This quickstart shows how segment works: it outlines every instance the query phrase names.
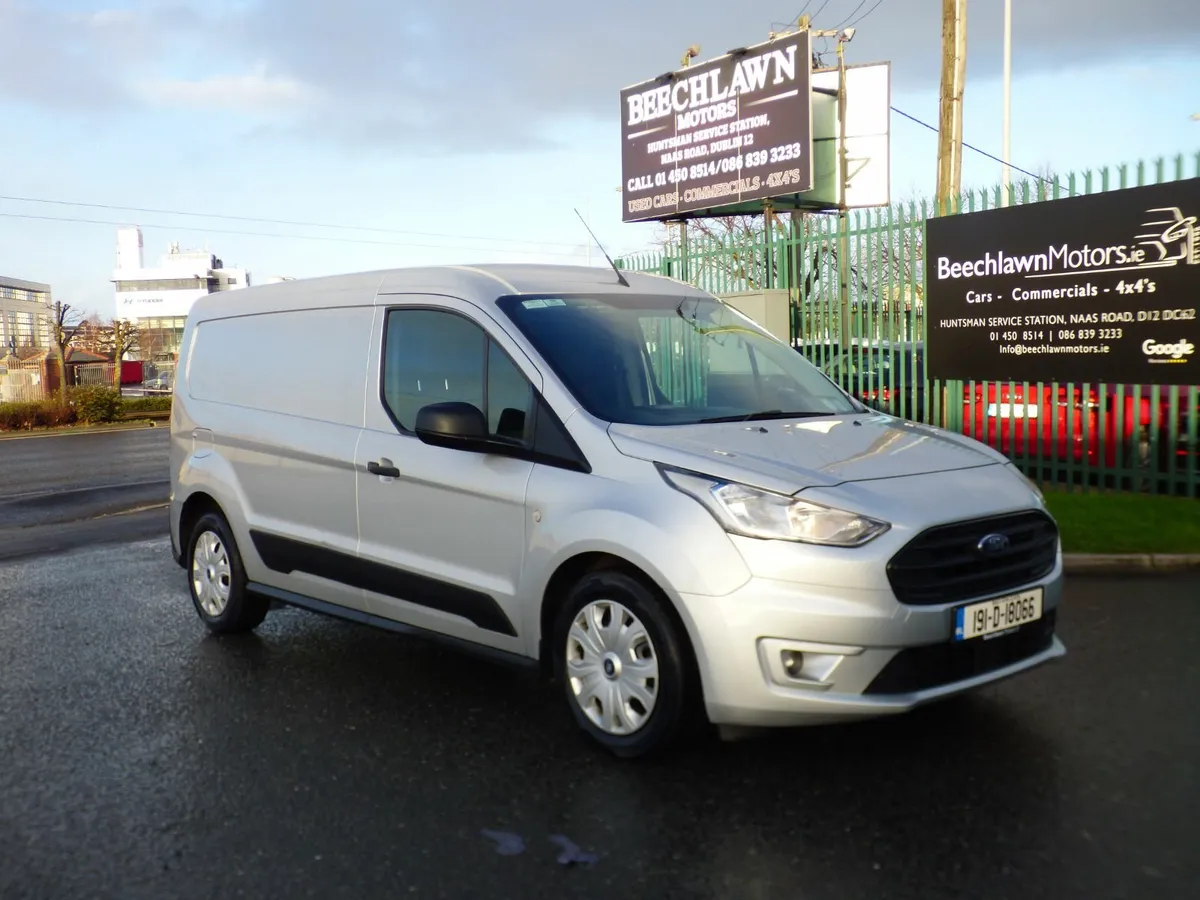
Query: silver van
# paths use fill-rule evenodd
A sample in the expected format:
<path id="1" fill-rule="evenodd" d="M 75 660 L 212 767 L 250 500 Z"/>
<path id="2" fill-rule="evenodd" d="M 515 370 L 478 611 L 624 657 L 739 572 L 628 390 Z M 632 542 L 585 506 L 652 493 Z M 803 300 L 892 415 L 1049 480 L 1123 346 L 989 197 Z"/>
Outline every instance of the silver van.
<path id="1" fill-rule="evenodd" d="M 674 280 L 604 268 L 499 265 L 415 268 L 289 282 L 203 296 L 189 314 L 178 364 L 171 427 L 171 536 L 200 618 L 216 633 L 249 631 L 281 603 L 398 631 L 420 633 L 543 670 L 559 683 L 579 727 L 611 752 L 627 758 L 661 750 L 699 725 L 758 727 L 826 723 L 898 713 L 1031 669 L 1066 653 L 1054 630 L 1063 574 L 1058 531 L 1036 487 L 999 453 L 962 436 L 874 412 L 842 391 L 793 349 L 708 293 Z"/>

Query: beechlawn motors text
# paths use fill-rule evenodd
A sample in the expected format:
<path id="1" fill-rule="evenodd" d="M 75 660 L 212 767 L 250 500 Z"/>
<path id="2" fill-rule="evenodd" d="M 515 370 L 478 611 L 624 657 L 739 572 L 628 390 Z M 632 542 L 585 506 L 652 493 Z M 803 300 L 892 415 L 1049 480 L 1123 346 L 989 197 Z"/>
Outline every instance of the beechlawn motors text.
<path id="1" fill-rule="evenodd" d="M 1046 273 L 1039 277 L 1051 277 L 1084 272 L 1105 272 L 1158 267 L 1175 264 L 1176 260 L 1146 261 L 1147 249 L 1138 246 L 1120 245 L 1093 248 L 1086 245 L 1072 250 L 1068 244 L 1057 247 L 1050 246 L 1047 252 L 1012 256 L 1000 251 L 994 256 L 989 252 L 976 261 L 952 262 L 948 257 L 939 257 L 937 261 L 937 280 L 1021 274 Z"/>

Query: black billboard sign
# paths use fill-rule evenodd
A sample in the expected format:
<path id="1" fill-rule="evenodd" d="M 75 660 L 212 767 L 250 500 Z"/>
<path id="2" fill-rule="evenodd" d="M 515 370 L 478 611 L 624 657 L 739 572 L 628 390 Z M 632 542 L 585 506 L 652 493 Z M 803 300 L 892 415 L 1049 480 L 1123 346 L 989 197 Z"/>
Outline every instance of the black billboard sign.
<path id="1" fill-rule="evenodd" d="M 928 343 L 925 357 L 931 378 L 1031 382 L 1104 382 L 1118 384 L 1200 385 L 1200 178 L 1184 180 L 927 220 L 925 254 Z"/>
<path id="2" fill-rule="evenodd" d="M 810 33 L 803 30 L 623 89 L 620 95 L 622 131 L 623 222 L 665 219 L 745 202 L 810 191 L 813 187 L 811 49 Z"/>

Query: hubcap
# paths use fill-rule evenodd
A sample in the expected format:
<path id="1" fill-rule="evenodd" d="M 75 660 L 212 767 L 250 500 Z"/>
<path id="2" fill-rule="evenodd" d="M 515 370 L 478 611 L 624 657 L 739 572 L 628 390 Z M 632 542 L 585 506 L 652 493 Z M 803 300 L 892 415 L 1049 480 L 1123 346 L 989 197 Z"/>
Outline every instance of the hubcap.
<path id="1" fill-rule="evenodd" d="M 213 531 L 204 531 L 195 542 L 191 569 L 193 592 L 202 610 L 209 616 L 216 617 L 222 614 L 229 600 L 231 588 L 231 570 L 228 552 L 221 537 Z"/>
<path id="2" fill-rule="evenodd" d="M 596 727 L 612 735 L 627 735 L 636 732 L 646 724 L 654 710 L 659 686 L 656 652 L 646 628 L 631 611 L 615 601 L 599 600 L 586 605 L 577 615 L 567 636 L 566 661 L 568 678 L 576 702 Z"/>

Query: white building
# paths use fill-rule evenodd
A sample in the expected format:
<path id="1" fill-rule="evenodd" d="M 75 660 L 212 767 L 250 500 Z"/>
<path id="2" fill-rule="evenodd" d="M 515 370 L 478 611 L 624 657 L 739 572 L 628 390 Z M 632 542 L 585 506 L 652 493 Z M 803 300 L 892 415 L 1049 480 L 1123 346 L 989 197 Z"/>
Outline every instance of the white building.
<path id="1" fill-rule="evenodd" d="M 53 312 L 51 305 L 51 287 L 46 284 L 0 276 L 0 358 L 13 350 L 50 348 L 53 342 L 52 330 Z"/>
<path id="2" fill-rule="evenodd" d="M 207 293 L 244 288 L 250 285 L 250 272 L 243 268 L 225 267 L 222 261 L 209 251 L 181 250 L 177 243 L 172 243 L 155 268 L 145 268 L 142 231 L 137 227 L 123 227 L 117 233 L 116 268 L 112 279 L 115 286 L 116 318 L 137 322 L 141 336 L 141 357 L 153 360 L 169 359 L 177 354 L 187 316 L 194 301 Z"/>

